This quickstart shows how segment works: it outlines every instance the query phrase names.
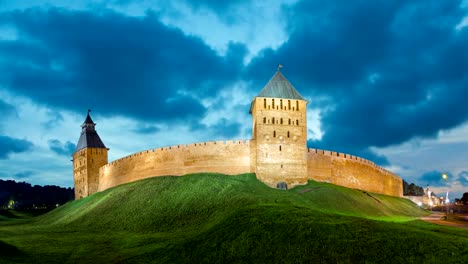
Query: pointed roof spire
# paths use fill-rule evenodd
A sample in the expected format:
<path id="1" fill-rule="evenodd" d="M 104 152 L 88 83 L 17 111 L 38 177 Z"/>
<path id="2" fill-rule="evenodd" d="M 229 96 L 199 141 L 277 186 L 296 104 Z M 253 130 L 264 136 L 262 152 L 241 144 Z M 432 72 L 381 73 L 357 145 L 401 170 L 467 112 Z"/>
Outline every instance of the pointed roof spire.
<path id="1" fill-rule="evenodd" d="M 89 113 L 91 112 L 91 109 L 88 109 L 87 117 L 86 118 L 83 124 L 83 125 L 86 124 L 93 124 L 95 125 L 92 119 L 91 118 Z"/>
<path id="2" fill-rule="evenodd" d="M 95 125 L 96 125 L 91 118 L 89 113 L 92 111 L 89 108 L 88 110 L 87 116 L 84 122 L 81 126 L 82 127 L 82 131 L 75 151 L 77 151 L 86 148 L 106 148 L 96 131 L 95 129 Z"/>
<path id="3" fill-rule="evenodd" d="M 257 97 L 268 97 L 288 99 L 294 99 L 305 100 L 287 79 L 283 75 L 279 70 L 284 66 L 280 63 L 275 74 L 265 86 Z"/>

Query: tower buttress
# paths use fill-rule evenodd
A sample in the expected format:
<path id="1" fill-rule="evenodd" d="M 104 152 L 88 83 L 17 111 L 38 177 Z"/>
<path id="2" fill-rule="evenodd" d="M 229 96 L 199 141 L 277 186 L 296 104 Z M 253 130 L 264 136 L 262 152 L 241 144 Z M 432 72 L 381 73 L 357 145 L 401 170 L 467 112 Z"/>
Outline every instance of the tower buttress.
<path id="1" fill-rule="evenodd" d="M 251 150 L 255 152 L 251 156 L 257 178 L 271 187 L 278 188 L 284 188 L 307 183 L 307 119 L 306 114 L 307 102 L 281 73 L 279 69 L 263 89 L 258 96 L 253 99 L 250 111 L 252 115 L 253 128 L 252 126 L 254 148 Z"/>
<path id="2" fill-rule="evenodd" d="M 75 199 L 80 199 L 88 196 L 98 191 L 99 183 L 99 168 L 108 163 L 108 150 L 103 143 L 95 129 L 95 124 L 89 114 L 91 110 L 88 110 L 87 116 L 84 122 L 81 126 L 82 128 L 81 134 L 75 151 L 73 154 L 73 171 L 74 177 Z"/>

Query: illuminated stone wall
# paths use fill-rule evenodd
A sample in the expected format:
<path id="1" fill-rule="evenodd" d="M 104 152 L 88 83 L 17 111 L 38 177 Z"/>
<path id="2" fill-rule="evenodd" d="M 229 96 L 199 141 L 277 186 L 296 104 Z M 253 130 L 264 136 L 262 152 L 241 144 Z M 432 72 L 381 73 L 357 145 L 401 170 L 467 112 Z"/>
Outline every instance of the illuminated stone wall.
<path id="1" fill-rule="evenodd" d="M 313 149 L 308 149 L 307 155 L 308 157 L 308 172 L 309 178 L 318 181 L 326 182 L 350 188 L 365 190 L 365 191 L 379 193 L 393 196 L 402 197 L 402 179 L 395 174 L 378 166 L 371 161 L 347 154 L 323 150 Z"/>
<path id="2" fill-rule="evenodd" d="M 251 151 L 250 141 L 242 141 L 225 141 L 198 143 L 187 145 L 181 145 L 148 150 L 136 153 L 112 162 L 100 168 L 99 177 L 99 191 L 125 183 L 134 181 L 150 177 L 170 175 L 178 176 L 190 173 L 205 172 L 213 172 L 233 175 L 237 174 L 254 172 L 251 169 L 250 155 Z"/>
<path id="3" fill-rule="evenodd" d="M 255 173 L 255 161 L 255 140 L 247 141 L 209 142 L 167 147 L 139 152 L 117 160 L 101 167 L 99 173 L 99 191 L 125 183 L 151 177 L 170 175 L 181 176 L 189 173 L 212 172 L 234 175 L 244 173 Z M 307 176 L 298 183 L 297 177 L 288 178 L 274 173 L 271 179 L 266 173 L 263 178 L 257 177 L 266 184 L 270 186 L 282 181 L 287 182 L 289 187 L 306 183 L 308 179 L 330 183 L 350 188 L 360 189 L 366 191 L 401 197 L 402 193 L 402 182 L 401 178 L 367 160 L 347 154 L 315 149 L 309 149 L 304 153 L 307 159 Z M 292 175 L 295 169 L 290 169 Z"/>

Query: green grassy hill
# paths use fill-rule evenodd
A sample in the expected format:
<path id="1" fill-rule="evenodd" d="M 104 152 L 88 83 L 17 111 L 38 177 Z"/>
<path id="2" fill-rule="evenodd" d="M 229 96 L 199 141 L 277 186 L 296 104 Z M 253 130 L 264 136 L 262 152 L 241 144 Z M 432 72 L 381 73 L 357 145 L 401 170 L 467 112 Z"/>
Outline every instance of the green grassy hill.
<path id="1" fill-rule="evenodd" d="M 221 263 L 238 262 L 257 263 L 318 262 L 347 263 L 351 262 L 418 263 L 456 262 L 468 258 L 468 231 L 432 225 L 415 219 L 428 213 L 420 209 L 408 200 L 355 190 L 324 183 L 313 182 L 285 191 L 272 189 L 257 180 L 253 174 L 230 176 L 214 174 L 195 174 L 182 177 L 158 177 L 122 185 L 64 205 L 42 216 L 19 222 L 0 220 L 0 248 L 9 248 L 4 252 L 0 249 L 0 260 L 9 262 L 30 263 L 76 263 L 113 263 L 117 262 L 134 263 L 191 263 L 210 262 Z"/>

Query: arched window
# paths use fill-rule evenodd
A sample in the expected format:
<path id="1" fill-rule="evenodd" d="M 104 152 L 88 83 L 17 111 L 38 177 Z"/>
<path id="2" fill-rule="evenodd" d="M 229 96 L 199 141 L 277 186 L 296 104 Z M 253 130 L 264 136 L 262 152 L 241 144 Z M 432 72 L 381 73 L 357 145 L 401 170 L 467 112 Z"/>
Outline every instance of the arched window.
<path id="1" fill-rule="evenodd" d="M 273 137 L 276 137 L 276 131 L 273 132 Z"/>
<path id="2" fill-rule="evenodd" d="M 283 124 L 283 118 L 280 119 L 280 124 Z"/>
<path id="3" fill-rule="evenodd" d="M 265 125 L 266 121 L 266 117 L 263 118 L 263 122 Z"/>
<path id="4" fill-rule="evenodd" d="M 275 124 L 275 118 L 273 116 L 272 120 L 272 124 Z"/>
<path id="5" fill-rule="evenodd" d="M 273 98 L 272 100 L 272 107 L 274 110 L 275 106 L 275 102 Z"/>
<path id="6" fill-rule="evenodd" d="M 266 110 L 267 107 L 267 103 L 265 98 L 264 100 L 264 107 Z"/>
<path id="7" fill-rule="evenodd" d="M 288 130 L 287 135 L 288 139 L 290 136 L 290 132 Z"/>
<path id="8" fill-rule="evenodd" d="M 288 122 L 289 125 L 291 125 L 291 119 L 289 119 Z"/>
<path id="9" fill-rule="evenodd" d="M 282 146 L 280 144 L 279 148 L 279 151 L 282 151 Z"/>
<path id="10" fill-rule="evenodd" d="M 299 125 L 299 120 L 296 120 L 296 125 Z"/>
<path id="11" fill-rule="evenodd" d="M 282 111 L 283 107 L 283 103 L 281 98 L 280 100 L 280 108 Z"/>
<path id="12" fill-rule="evenodd" d="M 297 100 L 296 103 L 296 111 L 299 111 L 299 104 Z"/>
<path id="13" fill-rule="evenodd" d="M 289 99 L 288 102 L 288 110 L 291 110 L 291 103 Z"/>

